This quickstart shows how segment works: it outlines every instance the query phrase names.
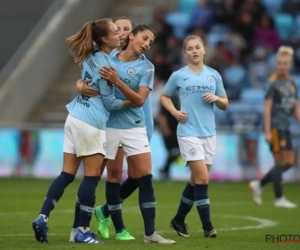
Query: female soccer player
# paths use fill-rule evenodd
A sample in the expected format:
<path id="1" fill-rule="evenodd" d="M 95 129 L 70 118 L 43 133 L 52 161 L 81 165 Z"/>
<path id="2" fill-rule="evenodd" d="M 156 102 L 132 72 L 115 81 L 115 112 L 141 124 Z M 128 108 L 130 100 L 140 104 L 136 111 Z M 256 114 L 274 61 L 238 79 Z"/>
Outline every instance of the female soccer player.
<path id="1" fill-rule="evenodd" d="M 228 100 L 223 85 L 221 77 L 217 71 L 205 65 L 203 59 L 205 53 L 204 44 L 200 37 L 192 35 L 187 37 L 184 41 L 183 46 L 188 61 L 188 65 L 177 71 L 172 74 L 164 88 L 161 97 L 161 103 L 179 122 L 177 129 L 177 136 L 181 154 L 187 166 L 189 166 L 191 173 L 190 181 L 184 189 L 178 211 L 175 217 L 171 220 L 171 226 L 181 236 L 189 237 L 184 219 L 189 212 L 195 202 L 202 224 L 205 237 L 216 237 L 217 233 L 211 222 L 210 213 L 210 204 L 208 194 L 209 170 L 213 162 L 216 142 L 216 137 L 214 113 L 213 109 L 214 103 L 219 109 L 226 110 L 228 106 Z M 176 109 L 170 99 L 176 92 L 178 91 L 181 107 L 180 111 Z"/>
<path id="2" fill-rule="evenodd" d="M 172 244 L 176 242 L 165 239 L 155 232 L 155 209 L 156 205 L 154 192 L 152 183 L 151 166 L 151 157 L 149 143 L 146 131 L 144 113 L 142 107 L 147 98 L 153 86 L 154 66 L 146 58 L 143 53 L 149 49 L 155 38 L 156 32 L 146 25 L 137 25 L 129 35 L 120 53 L 115 54 L 112 58 L 117 69 L 105 67 L 100 70 L 101 76 L 109 82 L 118 87 L 115 90 L 116 97 L 123 100 L 133 97 L 130 94 L 133 89 L 134 94 L 134 98 L 130 99 L 136 106 L 125 109 L 121 112 L 112 112 L 107 125 L 107 153 L 106 158 L 110 160 L 115 160 L 119 145 L 121 143 L 129 164 L 133 167 L 138 184 L 139 190 L 139 200 L 141 212 L 144 220 L 145 231 L 144 240 L 145 243 L 155 243 Z M 121 215 L 121 202 L 119 196 L 119 184 L 111 183 L 106 188 L 108 208 L 116 229 L 124 227 Z"/>
<path id="3" fill-rule="evenodd" d="M 68 38 L 70 51 L 77 63 L 82 64 L 82 79 L 92 79 L 91 85 L 102 93 L 102 94 L 92 98 L 82 95 L 78 95 L 67 107 L 69 114 L 65 123 L 64 160 L 63 167 L 61 175 L 56 178 L 49 189 L 45 199 L 39 216 L 32 224 L 35 234 L 36 239 L 41 242 L 48 242 L 47 235 L 47 222 L 51 211 L 63 194 L 65 188 L 73 181 L 78 169 L 81 159 L 83 162 L 85 176 L 78 191 L 78 199 L 80 203 L 78 221 L 78 231 L 75 237 L 75 241 L 81 243 L 100 243 L 90 231 L 89 227 L 95 201 L 95 191 L 100 178 L 101 168 L 105 154 L 106 132 L 105 133 L 106 125 L 109 115 L 109 110 L 119 109 L 128 107 L 132 105 L 129 101 L 117 100 L 113 93 L 113 86 L 108 84 L 106 80 L 100 77 L 98 70 L 104 66 L 110 67 L 114 66 L 109 56 L 112 50 L 118 46 L 119 40 L 118 31 L 116 25 L 109 19 L 101 19 L 95 22 L 87 22 L 78 33 Z M 99 51 L 94 51 L 94 43 L 98 44 Z"/>
<path id="4" fill-rule="evenodd" d="M 262 188 L 272 181 L 275 198 L 275 207 L 280 207 L 293 208 L 297 205 L 289 201 L 283 196 L 282 174 L 294 165 L 295 158 L 290 129 L 290 119 L 294 116 L 300 124 L 300 116 L 298 102 L 297 86 L 289 73 L 292 66 L 293 55 L 294 53 L 292 47 L 281 46 L 278 51 L 276 57 L 276 73 L 271 76 L 267 85 L 267 89 L 265 97 L 264 116 L 264 120 L 265 140 L 269 143 L 275 162 L 275 166 L 259 181 L 250 181 L 249 186 L 253 193 L 253 199 L 256 204 L 261 205 L 262 203 Z"/>
<path id="5" fill-rule="evenodd" d="M 108 190 L 112 185 L 120 184 L 122 180 L 122 171 L 123 167 L 124 151 L 120 145 L 118 149 L 117 154 L 115 160 L 108 160 L 106 167 L 109 172 L 107 178 L 107 185 Z M 109 238 L 109 229 L 110 222 L 108 205 L 106 204 L 103 206 L 99 206 L 94 208 L 95 215 L 98 221 L 98 231 L 101 236 L 106 239 Z M 133 168 L 129 161 L 127 161 L 128 165 L 128 177 L 122 184 L 119 188 L 120 190 L 120 196 L 121 200 L 124 200 L 132 194 L 138 187 L 138 182 L 134 174 Z M 121 51 L 126 39 L 132 30 L 133 26 L 133 22 L 127 17 L 120 17 L 114 22 L 118 28 L 120 37 L 120 46 L 112 52 L 112 55 L 116 54 L 119 51 Z M 148 139 L 150 141 L 152 135 L 153 129 L 153 122 L 152 113 L 149 96 L 148 97 L 142 106 L 143 108 Z M 95 91 L 79 80 L 77 83 L 77 90 L 81 93 L 89 95 L 97 94 L 96 89 Z M 125 229 L 120 230 L 116 229 L 117 230 L 116 237 L 119 240 L 135 240 Z M 71 234 L 70 241 L 72 238 L 72 232 Z"/>

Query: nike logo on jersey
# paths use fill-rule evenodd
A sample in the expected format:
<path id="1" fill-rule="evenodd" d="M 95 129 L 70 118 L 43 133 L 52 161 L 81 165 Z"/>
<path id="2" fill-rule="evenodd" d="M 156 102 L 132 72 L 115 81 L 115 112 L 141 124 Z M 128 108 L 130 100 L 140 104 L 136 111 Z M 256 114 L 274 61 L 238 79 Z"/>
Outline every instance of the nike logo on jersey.
<path id="1" fill-rule="evenodd" d="M 185 81 L 189 79 L 190 78 L 184 78 L 183 80 Z"/>
<path id="2" fill-rule="evenodd" d="M 148 147 L 150 145 L 145 145 L 143 146 Z"/>

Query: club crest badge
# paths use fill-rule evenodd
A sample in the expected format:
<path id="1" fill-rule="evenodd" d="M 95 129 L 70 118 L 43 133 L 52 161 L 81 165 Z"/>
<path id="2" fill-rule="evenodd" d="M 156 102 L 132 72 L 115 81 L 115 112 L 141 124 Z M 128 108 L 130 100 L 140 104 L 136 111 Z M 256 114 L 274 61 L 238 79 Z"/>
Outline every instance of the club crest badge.
<path id="1" fill-rule="evenodd" d="M 213 76 L 208 76 L 207 79 L 209 82 L 213 82 L 214 80 Z"/>
<path id="2" fill-rule="evenodd" d="M 136 71 L 133 67 L 129 68 L 128 67 L 127 73 L 130 75 L 134 75 Z"/>

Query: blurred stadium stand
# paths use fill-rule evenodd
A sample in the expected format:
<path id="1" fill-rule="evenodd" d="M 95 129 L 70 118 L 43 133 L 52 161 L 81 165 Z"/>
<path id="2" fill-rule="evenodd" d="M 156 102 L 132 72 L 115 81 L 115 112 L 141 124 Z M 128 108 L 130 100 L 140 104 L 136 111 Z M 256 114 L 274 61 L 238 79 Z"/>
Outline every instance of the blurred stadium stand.
<path id="1" fill-rule="evenodd" d="M 155 7 L 163 3 L 167 9 L 173 8 L 176 1 L 141 1 L 136 0 L 132 1 L 120 1 L 105 0 L 101 1 L 65 0 L 58 0 L 54 1 L 48 1 L 48 8 L 50 2 L 54 2 L 46 12 L 47 18 L 46 20 L 34 18 L 34 13 L 30 13 L 26 8 L 24 11 L 28 15 L 27 19 L 32 20 L 31 24 L 31 28 L 36 27 L 34 34 L 29 31 L 24 35 L 23 40 L 29 32 L 29 37 L 25 38 L 30 41 L 30 46 L 20 46 L 21 52 L 17 51 L 15 56 L 12 59 L 14 63 L 10 61 L 0 74 L 0 82 L 6 81 L 3 85 L 0 94 L 0 112 L 1 122 L 19 124 L 23 122 L 36 123 L 46 126 L 50 126 L 57 123 L 60 125 L 65 121 L 66 113 L 65 105 L 76 95 L 75 82 L 80 76 L 80 68 L 74 64 L 71 57 L 68 53 L 67 45 L 65 41 L 67 37 L 77 31 L 85 22 L 107 16 L 113 18 L 126 15 L 131 17 L 138 23 L 148 23 L 152 21 L 150 13 L 152 13 Z M 6 29 L 10 30 L 11 27 L 8 23 L 3 29 L 4 34 Z M 45 12 L 47 8 L 44 3 L 40 9 Z M 18 24 L 22 20 L 16 19 Z M 18 56 L 18 62 L 15 61 Z"/>
<path id="2" fill-rule="evenodd" d="M 4 0 L 0 0 L 0 33 L 2 34 L 0 42 L 0 69 L 2 69 L 7 62 L 21 45 L 25 40 L 29 33 L 33 30 L 35 26 L 42 18 L 45 14 L 47 10 L 52 4 L 54 0 L 46 0 L 40 1 L 32 0 L 24 1 L 12 0 L 8 1 Z M 55 4 L 55 10 L 61 6 L 60 5 Z M 59 1 L 58 3 L 63 3 L 63 1 Z"/>
<path id="3" fill-rule="evenodd" d="M 296 50 L 295 65 L 292 72 L 299 86 L 300 71 L 299 66 L 300 56 L 299 49 L 300 11 L 293 10 L 299 6 L 299 1 L 273 1 L 269 0 L 255 1 L 183 0 L 153 1 L 125 0 L 107 1 L 57 0 L 21 2 L 0 0 L 1 5 L 0 16 L 1 21 L 0 30 L 2 34 L 8 34 L 0 42 L 0 51 L 1 55 L 0 66 L 1 70 L 0 77 L 2 84 L 0 95 L 0 112 L 1 122 L 12 123 L 35 123 L 43 126 L 62 125 L 66 116 L 65 105 L 76 95 L 75 82 L 80 77 L 80 69 L 73 63 L 65 41 L 66 37 L 75 32 L 82 26 L 84 22 L 106 16 L 114 18 L 125 15 L 130 17 L 137 23 L 152 23 L 158 31 L 158 35 L 156 44 L 149 55 L 156 67 L 156 73 L 161 85 L 165 83 L 171 72 L 180 67 L 184 61 L 180 48 L 181 41 L 188 34 L 198 34 L 204 39 L 207 49 L 206 59 L 207 64 L 215 68 L 221 73 L 230 101 L 241 110 L 250 113 L 252 103 L 263 105 L 263 91 L 266 80 L 274 68 L 274 58 L 275 52 L 279 45 L 284 43 L 294 46 Z M 228 123 L 231 109 L 224 114 L 220 115 L 219 125 L 233 127 L 232 121 Z M 264 41 L 258 34 L 262 30 L 278 37 L 278 43 L 271 44 L 267 36 Z M 269 19 L 265 27 L 263 19 L 266 15 Z M 163 59 L 163 63 L 159 65 L 159 58 Z M 156 10 L 163 7 L 164 11 Z"/>
<path id="4" fill-rule="evenodd" d="M 300 0 L 191 0 L 105 0 L 97 1 L 75 0 L 29 0 L 25 1 L 9 0 L 0 0 L 0 31 L 3 37 L 0 41 L 0 127 L 40 128 L 55 127 L 62 128 L 67 114 L 65 105 L 76 96 L 75 82 L 80 76 L 80 69 L 71 59 L 66 42 L 66 38 L 80 29 L 85 22 L 104 17 L 128 16 L 136 23 L 152 24 L 158 33 L 156 41 L 147 57 L 152 61 L 156 68 L 155 85 L 151 94 L 156 131 L 159 131 L 160 105 L 158 99 L 164 84 L 172 72 L 186 63 L 181 48 L 183 38 L 188 34 L 196 34 L 203 38 L 206 48 L 206 64 L 218 70 L 222 76 L 230 102 L 229 109 L 225 112 L 216 109 L 216 119 L 219 130 L 239 134 L 255 130 L 261 132 L 264 90 L 267 79 L 274 71 L 275 52 L 281 44 L 291 45 L 295 50 L 294 65 L 291 73 L 300 88 Z M 291 127 L 298 133 L 298 126 L 294 120 Z"/>

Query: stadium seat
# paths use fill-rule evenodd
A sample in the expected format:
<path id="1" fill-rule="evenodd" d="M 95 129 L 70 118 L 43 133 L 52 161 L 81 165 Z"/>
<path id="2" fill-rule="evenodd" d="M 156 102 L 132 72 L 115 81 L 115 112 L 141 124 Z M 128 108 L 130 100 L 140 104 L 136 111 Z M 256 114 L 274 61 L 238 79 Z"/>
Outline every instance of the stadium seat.
<path id="1" fill-rule="evenodd" d="M 261 89 L 248 88 L 248 89 L 243 89 L 240 97 L 240 101 L 243 103 L 256 104 L 263 103 L 264 99 L 264 95 L 265 95 L 264 91 Z"/>
<path id="2" fill-rule="evenodd" d="M 289 14 L 285 13 L 280 13 L 282 14 L 276 14 L 274 17 L 275 25 L 279 35 L 282 40 L 287 40 L 291 34 L 293 30 L 294 23 L 293 22 L 293 16 Z"/>
<path id="3" fill-rule="evenodd" d="M 179 11 L 187 13 L 191 13 L 195 9 L 198 4 L 198 0 L 179 0 L 178 5 L 178 7 Z"/>
<path id="4" fill-rule="evenodd" d="M 184 38 L 186 29 L 189 27 L 190 23 L 190 15 L 189 13 L 177 12 L 172 12 L 174 13 L 169 13 L 166 17 L 166 22 L 173 27 L 174 31 L 174 36 L 179 39 Z"/>
<path id="5" fill-rule="evenodd" d="M 244 67 L 242 66 L 236 65 L 238 66 L 231 66 L 227 68 L 223 71 L 224 80 L 226 81 L 226 85 L 231 86 L 238 86 L 242 85 L 246 77 L 246 71 Z"/>
<path id="6" fill-rule="evenodd" d="M 211 32 L 206 35 L 206 40 L 209 45 L 215 47 L 219 41 L 226 41 L 228 36 L 228 34 L 226 33 L 219 33 Z"/>
<path id="7" fill-rule="evenodd" d="M 267 61 L 268 59 L 268 63 L 273 67 L 275 67 L 276 57 L 276 53 L 273 53 L 269 55 Z"/>
<path id="8" fill-rule="evenodd" d="M 279 13 L 281 9 L 283 4 L 283 0 L 262 0 L 262 3 L 266 8 L 269 14 L 269 15 L 273 16 L 278 13 Z"/>

